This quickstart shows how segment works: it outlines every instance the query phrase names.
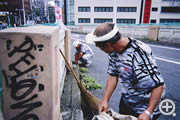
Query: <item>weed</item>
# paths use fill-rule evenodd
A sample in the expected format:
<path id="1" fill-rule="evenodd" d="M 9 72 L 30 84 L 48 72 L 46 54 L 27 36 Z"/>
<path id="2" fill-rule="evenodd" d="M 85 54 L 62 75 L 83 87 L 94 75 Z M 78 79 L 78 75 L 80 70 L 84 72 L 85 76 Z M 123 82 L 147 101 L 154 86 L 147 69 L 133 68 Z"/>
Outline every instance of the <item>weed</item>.
<path id="1" fill-rule="evenodd" d="M 80 78 L 81 82 L 84 86 L 86 89 L 100 89 L 103 87 L 99 84 L 98 84 L 94 78 L 87 74 L 84 73 L 89 71 L 87 70 L 89 69 L 84 68 L 86 69 L 83 68 L 82 70 L 82 66 L 80 70 L 79 68 L 80 74 Z"/>

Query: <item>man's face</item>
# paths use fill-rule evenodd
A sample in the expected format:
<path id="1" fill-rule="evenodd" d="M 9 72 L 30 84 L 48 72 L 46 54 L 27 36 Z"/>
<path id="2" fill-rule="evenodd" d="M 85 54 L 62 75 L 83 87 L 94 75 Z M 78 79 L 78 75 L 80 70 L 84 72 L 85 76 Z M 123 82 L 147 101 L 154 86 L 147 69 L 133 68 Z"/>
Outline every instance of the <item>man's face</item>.
<path id="1" fill-rule="evenodd" d="M 111 46 L 110 43 L 105 43 L 107 44 L 99 45 L 95 45 L 103 51 L 109 54 L 113 52 L 114 52 L 114 50 Z"/>

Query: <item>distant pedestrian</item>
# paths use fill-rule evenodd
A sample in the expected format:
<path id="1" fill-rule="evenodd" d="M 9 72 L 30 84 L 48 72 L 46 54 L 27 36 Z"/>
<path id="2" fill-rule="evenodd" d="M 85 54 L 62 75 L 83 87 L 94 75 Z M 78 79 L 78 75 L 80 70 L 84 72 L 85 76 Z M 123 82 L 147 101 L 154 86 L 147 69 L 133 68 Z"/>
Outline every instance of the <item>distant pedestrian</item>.
<path id="1" fill-rule="evenodd" d="M 0 21 L 0 31 L 2 28 L 2 21 Z"/>
<path id="2" fill-rule="evenodd" d="M 8 26 L 5 20 L 3 20 L 2 25 L 2 29 L 8 28 L 6 27 Z"/>
<path id="3" fill-rule="evenodd" d="M 119 109 L 120 107 L 120 114 L 131 115 L 138 117 L 138 120 L 151 120 L 149 119 L 156 120 L 160 114 L 158 106 L 159 102 L 163 99 L 165 91 L 164 88 L 165 88 L 164 81 L 159 72 L 155 59 L 149 46 L 142 42 L 133 38 L 123 37 L 120 35 L 118 28 L 115 24 L 111 23 L 105 23 L 100 25 L 91 33 L 86 36 L 86 41 L 89 43 L 93 43 L 103 51 L 109 54 L 109 61 L 108 72 L 109 76 L 107 82 L 103 100 L 102 101 L 99 110 L 99 112 L 105 111 L 106 112 L 108 108 L 108 103 L 112 94 L 115 89 L 117 85 L 118 81 L 122 84 L 122 94 Z"/>
<path id="4" fill-rule="evenodd" d="M 81 42 L 76 40 L 76 41 L 73 42 L 73 45 L 76 50 L 75 56 L 75 60 L 74 63 L 77 64 L 78 64 L 78 61 L 82 62 L 80 64 L 80 65 L 85 66 L 87 67 L 91 65 L 92 63 L 91 59 L 92 59 L 94 54 L 91 48 L 87 45 L 83 43 L 81 43 Z"/>

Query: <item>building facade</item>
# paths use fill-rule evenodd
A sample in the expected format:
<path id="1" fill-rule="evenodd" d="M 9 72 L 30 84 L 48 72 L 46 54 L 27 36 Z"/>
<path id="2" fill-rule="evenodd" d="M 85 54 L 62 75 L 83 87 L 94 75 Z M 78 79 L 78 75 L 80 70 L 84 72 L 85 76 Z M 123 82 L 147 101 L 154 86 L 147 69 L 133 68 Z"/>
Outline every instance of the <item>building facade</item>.
<path id="1" fill-rule="evenodd" d="M 129 0 L 68 0 L 67 4 L 66 9 L 68 9 L 67 16 L 67 24 L 82 25 L 95 24 L 99 24 L 105 22 L 111 22 L 119 24 L 142 24 L 157 23 L 155 24 L 164 23 L 180 23 L 180 0 Z"/>
<path id="2" fill-rule="evenodd" d="M 75 19 L 74 16 L 75 18 L 75 13 L 74 8 L 76 7 L 75 4 L 76 1 L 74 0 L 64 0 L 65 4 L 64 3 L 65 7 L 64 5 L 65 9 L 65 23 L 68 25 L 75 25 Z"/>
<path id="3" fill-rule="evenodd" d="M 45 5 L 43 0 L 33 0 L 32 5 L 33 3 L 32 7 L 33 5 L 33 8 L 38 10 L 38 16 L 42 17 L 45 16 Z"/>
<path id="4" fill-rule="evenodd" d="M 0 12 L 5 12 L 7 17 L 7 19 L 5 20 L 8 24 L 10 26 L 15 26 L 19 25 L 26 24 L 26 20 L 28 20 L 32 16 L 31 11 L 32 13 L 32 4 L 31 0 L 13 0 L 15 1 L 9 0 L 0 0 Z"/>
<path id="5" fill-rule="evenodd" d="M 152 2 L 151 12 L 151 16 L 150 14 L 151 18 L 150 23 L 180 23 L 180 0 L 156 0 Z"/>
<path id="6" fill-rule="evenodd" d="M 49 18 L 49 23 L 55 23 L 55 6 L 48 5 L 48 18 L 49 16 L 48 20 Z"/>

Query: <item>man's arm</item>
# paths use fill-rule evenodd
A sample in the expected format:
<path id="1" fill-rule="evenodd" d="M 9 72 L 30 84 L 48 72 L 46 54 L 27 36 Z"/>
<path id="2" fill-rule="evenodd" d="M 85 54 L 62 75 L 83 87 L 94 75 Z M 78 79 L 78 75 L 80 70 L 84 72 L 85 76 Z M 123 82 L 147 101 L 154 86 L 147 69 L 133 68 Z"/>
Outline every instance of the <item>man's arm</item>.
<path id="1" fill-rule="evenodd" d="M 78 63 L 78 59 L 79 61 L 83 54 L 81 51 L 78 55 L 76 52 L 75 56 L 75 60 L 74 63 L 77 64 Z"/>
<path id="2" fill-rule="evenodd" d="M 99 113 L 103 112 L 103 111 L 107 112 L 108 108 L 108 103 L 110 99 L 110 97 L 111 97 L 113 92 L 116 87 L 118 80 L 117 81 L 117 76 L 113 76 L 109 75 L 106 85 L 106 87 L 103 100 L 102 101 L 99 109 Z"/>
<path id="3" fill-rule="evenodd" d="M 160 100 L 161 97 L 164 90 L 164 85 L 162 85 L 158 87 L 154 89 L 153 89 L 149 102 L 149 104 L 147 108 L 147 112 L 148 111 L 152 114 L 156 106 Z M 143 113 L 139 115 L 138 120 L 150 120 L 150 117 L 145 113 Z"/>

